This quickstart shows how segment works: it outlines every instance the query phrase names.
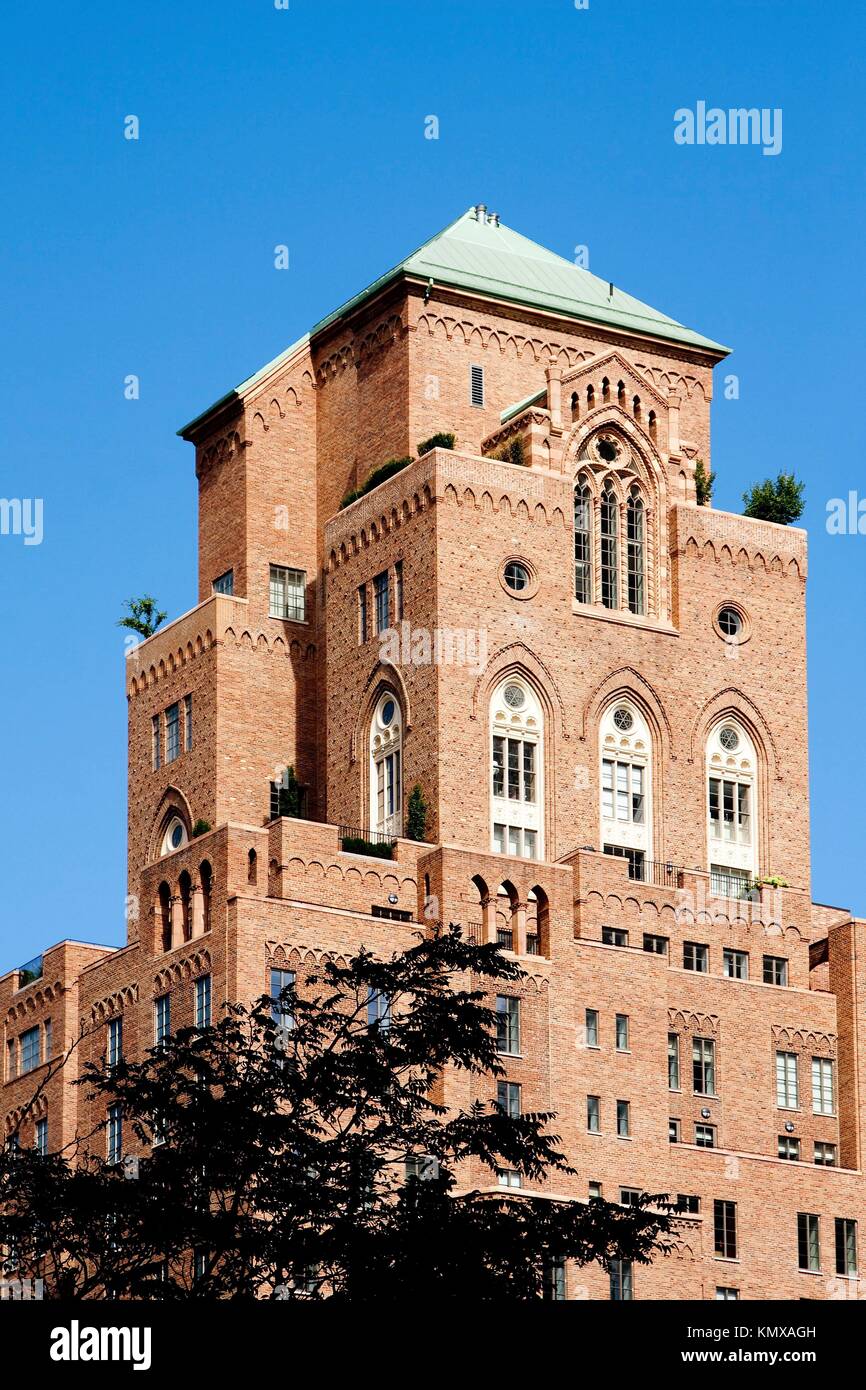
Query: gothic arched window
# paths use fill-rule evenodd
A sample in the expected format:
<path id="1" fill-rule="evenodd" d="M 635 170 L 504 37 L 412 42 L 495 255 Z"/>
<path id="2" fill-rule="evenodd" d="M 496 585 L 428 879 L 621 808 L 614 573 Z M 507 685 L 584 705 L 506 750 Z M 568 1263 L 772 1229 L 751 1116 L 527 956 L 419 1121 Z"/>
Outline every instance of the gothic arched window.
<path id="1" fill-rule="evenodd" d="M 643 882 L 645 861 L 651 857 L 651 737 L 649 728 L 637 705 L 626 698 L 619 698 L 605 711 L 600 728 L 601 786 L 601 836 L 604 852 L 629 859 L 629 876 Z"/>
<path id="2" fill-rule="evenodd" d="M 494 852 L 531 859 L 543 858 L 543 716 L 540 703 L 528 682 L 517 676 L 509 676 L 496 688 L 491 701 L 491 841 Z"/>
<path id="3" fill-rule="evenodd" d="M 602 492 L 600 511 L 600 595 L 602 604 L 610 610 L 618 607 L 618 535 L 619 525 L 617 497 L 611 484 L 606 483 Z"/>
<path id="4" fill-rule="evenodd" d="M 593 587 L 592 578 L 593 512 L 592 493 L 586 478 L 582 476 L 578 478 L 574 493 L 574 593 L 577 600 L 582 603 L 591 603 L 593 598 Z"/>
<path id="5" fill-rule="evenodd" d="M 708 822 L 708 854 L 711 876 L 711 890 L 715 896 L 739 897 L 748 891 L 757 871 L 757 757 L 754 743 L 741 723 L 734 718 L 725 717 L 714 727 L 707 742 Z"/>
<path id="6" fill-rule="evenodd" d="M 386 690 L 379 698 L 373 716 L 370 732 L 370 829 L 376 833 L 396 837 L 402 835 L 402 769 L 401 765 L 402 721 L 399 703 L 392 691 Z"/>
<path id="7" fill-rule="evenodd" d="M 638 487 L 634 484 L 628 493 L 626 512 L 627 550 L 627 585 L 628 607 L 633 614 L 643 614 L 645 610 L 645 508 Z"/>

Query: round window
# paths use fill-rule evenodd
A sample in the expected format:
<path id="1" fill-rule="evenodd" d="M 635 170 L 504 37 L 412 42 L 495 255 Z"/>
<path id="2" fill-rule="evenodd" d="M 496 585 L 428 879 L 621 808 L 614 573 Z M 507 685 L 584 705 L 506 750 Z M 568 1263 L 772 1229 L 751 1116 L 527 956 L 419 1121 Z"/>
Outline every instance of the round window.
<path id="1" fill-rule="evenodd" d="M 735 728 L 727 726 L 721 729 L 719 736 L 719 740 L 722 747 L 727 751 L 732 752 L 738 748 L 740 741 L 739 735 Z"/>
<path id="2" fill-rule="evenodd" d="M 507 587 L 516 593 L 528 588 L 530 581 L 530 574 L 528 568 L 523 564 L 517 561 L 510 561 L 504 568 L 504 581 Z"/>
<path id="3" fill-rule="evenodd" d="M 718 615 L 717 621 L 719 629 L 726 638 L 735 638 L 742 632 L 743 622 L 740 614 L 735 608 L 727 606 L 721 609 Z"/>
<path id="4" fill-rule="evenodd" d="M 521 686 L 514 684 L 510 684 L 505 687 L 504 695 L 505 703 L 511 708 L 516 710 L 522 708 L 526 701 L 526 697 L 525 692 Z"/>
<path id="5" fill-rule="evenodd" d="M 389 697 L 384 703 L 381 710 L 381 722 L 383 726 L 387 727 L 392 723 L 395 713 L 395 701 Z"/>
<path id="6" fill-rule="evenodd" d="M 180 823 L 176 823 L 173 827 L 171 832 L 170 841 L 173 850 L 180 847 L 184 839 L 184 831 L 183 827 Z"/>
<path id="7" fill-rule="evenodd" d="M 629 709 L 625 707 L 621 707 L 615 710 L 613 717 L 614 724 L 617 729 L 624 732 L 631 730 L 634 723 L 633 715 Z"/>
<path id="8" fill-rule="evenodd" d="M 598 443 L 597 448 L 598 456 L 603 460 L 607 462 L 613 462 L 617 457 L 617 449 L 615 444 L 610 439 L 601 439 Z"/>

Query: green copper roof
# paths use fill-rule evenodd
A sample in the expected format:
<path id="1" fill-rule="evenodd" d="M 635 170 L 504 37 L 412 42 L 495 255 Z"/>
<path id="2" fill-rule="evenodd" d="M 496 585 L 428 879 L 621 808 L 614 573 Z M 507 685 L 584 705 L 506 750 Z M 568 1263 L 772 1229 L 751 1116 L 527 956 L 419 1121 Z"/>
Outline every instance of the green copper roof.
<path id="1" fill-rule="evenodd" d="M 642 334 L 648 334 L 722 354 L 730 350 L 701 335 L 620 290 L 596 276 L 503 225 L 477 219 L 472 208 L 373 283 L 313 327 L 311 338 L 400 275 L 409 275 L 446 285 Z"/>
<path id="2" fill-rule="evenodd" d="M 479 219 L 472 208 L 318 323 L 301 339 L 178 432 L 184 435 L 218 407 L 249 392 L 256 382 L 301 346 L 398 278 L 409 276 L 433 282 L 433 295 L 437 286 L 446 286 L 638 334 L 656 337 L 722 355 L 730 350 L 692 330 L 629 295 L 596 276 L 503 225 Z"/>

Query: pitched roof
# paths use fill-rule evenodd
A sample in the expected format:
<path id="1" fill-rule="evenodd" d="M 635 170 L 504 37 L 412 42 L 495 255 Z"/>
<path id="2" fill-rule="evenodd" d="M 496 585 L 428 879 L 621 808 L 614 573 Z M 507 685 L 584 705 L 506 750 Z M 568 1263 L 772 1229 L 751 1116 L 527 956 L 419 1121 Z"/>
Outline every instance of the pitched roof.
<path id="1" fill-rule="evenodd" d="M 352 298 L 314 325 L 308 334 L 177 433 L 185 434 L 218 406 L 245 394 L 263 377 L 298 348 L 400 277 L 412 277 L 510 302 L 669 341 L 724 355 L 730 350 L 687 327 L 542 246 L 471 208 Z"/>

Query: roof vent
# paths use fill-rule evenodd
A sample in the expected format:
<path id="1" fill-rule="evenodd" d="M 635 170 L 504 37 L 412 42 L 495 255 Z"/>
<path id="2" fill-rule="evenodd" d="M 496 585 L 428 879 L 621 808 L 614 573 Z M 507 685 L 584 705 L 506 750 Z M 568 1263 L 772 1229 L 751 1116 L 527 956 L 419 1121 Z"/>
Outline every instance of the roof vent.
<path id="1" fill-rule="evenodd" d="M 476 220 L 483 223 L 486 219 L 486 204 L 480 203 L 475 206 L 474 212 Z"/>
<path id="2" fill-rule="evenodd" d="M 487 219 L 488 223 L 496 227 L 500 227 L 500 215 L 496 212 L 491 212 Z"/>

